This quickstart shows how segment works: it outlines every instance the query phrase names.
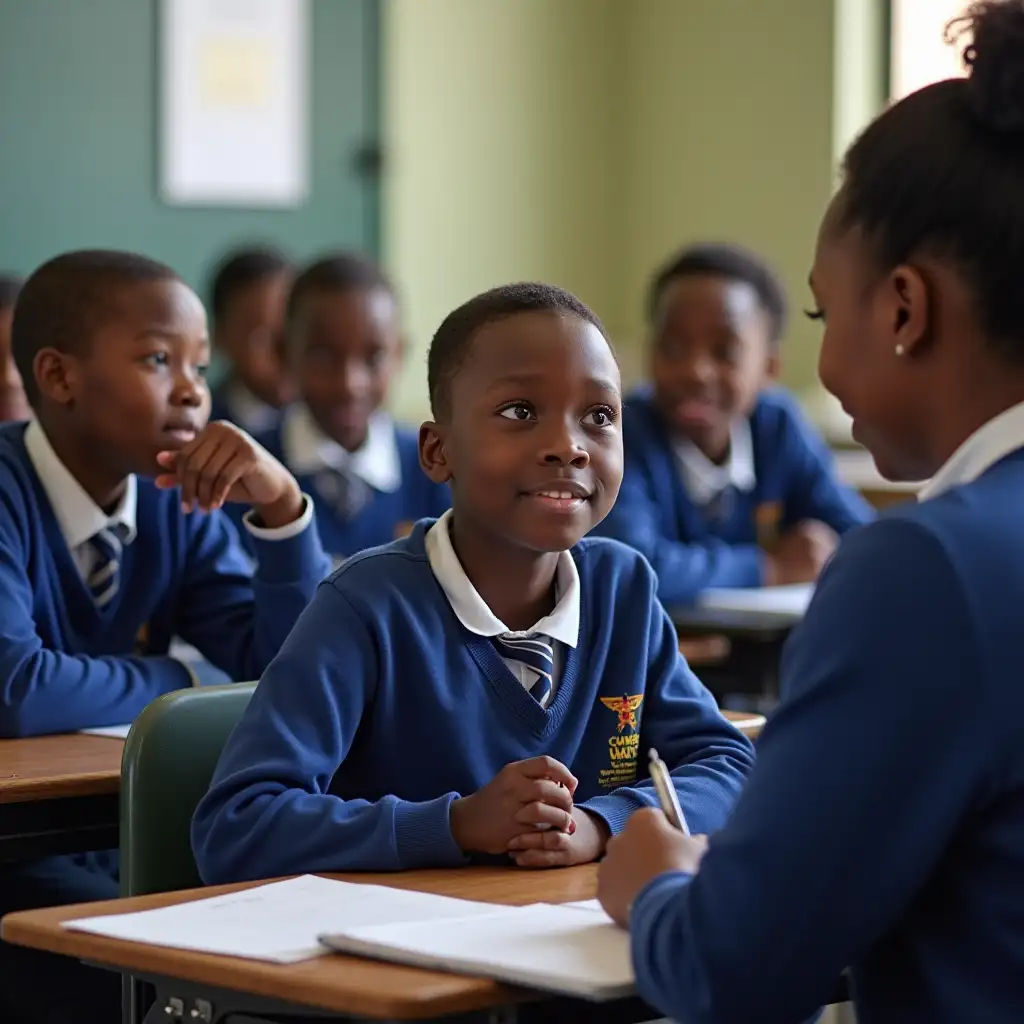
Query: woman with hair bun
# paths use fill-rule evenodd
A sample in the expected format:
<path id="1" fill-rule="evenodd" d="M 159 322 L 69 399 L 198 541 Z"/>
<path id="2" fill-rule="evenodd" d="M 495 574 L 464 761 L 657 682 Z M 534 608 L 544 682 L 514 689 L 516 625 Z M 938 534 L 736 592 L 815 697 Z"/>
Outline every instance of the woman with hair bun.
<path id="1" fill-rule="evenodd" d="M 928 480 L 919 500 L 845 536 L 783 658 L 783 703 L 759 740 L 757 764 L 727 826 L 707 841 L 672 830 L 662 814 L 641 810 L 609 845 L 600 875 L 599 896 L 611 916 L 629 927 L 640 995 L 685 1024 L 793 1023 L 824 1003 L 847 967 L 860 1024 L 983 1024 L 1024 1020 L 1024 63 L 1024 1 L 975 3 L 950 29 L 965 34 L 968 77 L 934 84 L 893 105 L 868 127 L 846 155 L 842 185 L 823 218 L 812 269 L 813 317 L 824 323 L 819 375 L 853 418 L 855 434 L 891 479 Z"/>

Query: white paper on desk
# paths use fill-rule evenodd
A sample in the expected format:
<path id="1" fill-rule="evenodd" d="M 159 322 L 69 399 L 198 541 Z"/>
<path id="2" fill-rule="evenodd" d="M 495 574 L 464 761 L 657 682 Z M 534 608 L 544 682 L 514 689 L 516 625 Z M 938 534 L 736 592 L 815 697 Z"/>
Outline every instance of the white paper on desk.
<path id="1" fill-rule="evenodd" d="M 493 908 L 490 915 L 412 924 L 373 924 L 323 936 L 324 942 L 337 950 L 425 968 L 486 977 L 507 983 L 592 1000 L 609 1000 L 635 992 L 635 978 L 631 961 L 629 935 L 604 915 L 565 905 L 534 904 L 524 907 Z"/>
<path id="2" fill-rule="evenodd" d="M 316 940 L 321 933 L 373 923 L 420 922 L 493 913 L 495 905 L 375 885 L 354 884 L 308 875 L 223 895 L 130 914 L 65 921 L 65 927 L 112 938 L 214 954 L 285 963 L 321 956 L 327 951 Z"/>
<path id="3" fill-rule="evenodd" d="M 131 728 L 131 723 L 123 725 L 116 725 L 112 726 L 91 728 L 80 730 L 80 733 L 84 734 L 124 739 L 126 738 Z"/>
<path id="4" fill-rule="evenodd" d="M 697 599 L 697 606 L 711 609 L 774 613 L 804 616 L 814 591 L 813 584 L 793 584 L 780 586 L 755 588 L 711 588 L 704 591 Z"/>

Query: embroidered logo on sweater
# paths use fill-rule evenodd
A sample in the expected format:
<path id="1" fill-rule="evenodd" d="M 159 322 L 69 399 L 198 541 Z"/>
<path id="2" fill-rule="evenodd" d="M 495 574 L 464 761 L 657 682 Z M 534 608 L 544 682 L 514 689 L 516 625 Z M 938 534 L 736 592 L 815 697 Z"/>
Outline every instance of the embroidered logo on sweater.
<path id="1" fill-rule="evenodd" d="M 639 744 L 639 716 L 644 694 L 616 697 L 600 697 L 601 703 L 616 715 L 615 731 L 608 739 L 609 766 L 599 771 L 599 785 L 603 788 L 615 788 L 635 782 L 637 775 L 637 759 Z"/>

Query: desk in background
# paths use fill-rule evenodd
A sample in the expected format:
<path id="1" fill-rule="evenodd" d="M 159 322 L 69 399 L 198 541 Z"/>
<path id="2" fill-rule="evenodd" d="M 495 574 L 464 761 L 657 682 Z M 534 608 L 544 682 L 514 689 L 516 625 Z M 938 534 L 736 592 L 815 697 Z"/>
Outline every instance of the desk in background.
<path id="1" fill-rule="evenodd" d="M 121 759 L 123 740 L 78 734 L 72 734 L 0 741 L 0 862 L 114 847 L 118 846 L 118 820 Z"/>
<path id="2" fill-rule="evenodd" d="M 879 473 L 870 454 L 865 449 L 845 449 L 834 452 L 838 477 L 846 484 L 858 490 L 871 505 L 880 510 L 892 505 L 912 499 L 924 484 L 888 481 Z"/>

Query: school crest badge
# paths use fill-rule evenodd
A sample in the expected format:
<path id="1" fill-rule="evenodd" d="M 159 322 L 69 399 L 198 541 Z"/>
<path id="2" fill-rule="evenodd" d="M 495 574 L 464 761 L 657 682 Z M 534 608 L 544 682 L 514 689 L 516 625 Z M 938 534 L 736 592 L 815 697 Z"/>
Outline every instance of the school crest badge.
<path id="1" fill-rule="evenodd" d="M 599 697 L 601 704 L 616 715 L 615 730 L 608 738 L 608 766 L 599 770 L 598 783 L 604 790 L 632 784 L 637 779 L 637 761 L 639 745 L 639 718 L 644 694 L 629 695 L 625 694 L 620 697 Z"/>

